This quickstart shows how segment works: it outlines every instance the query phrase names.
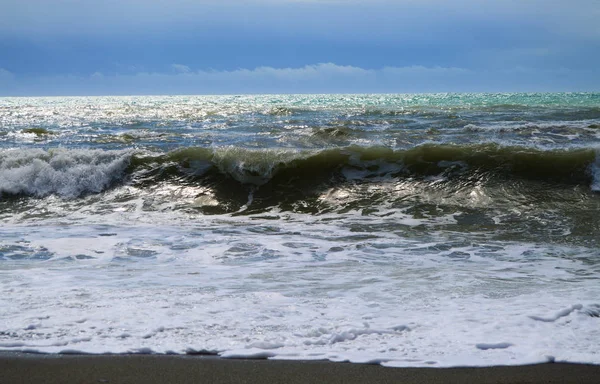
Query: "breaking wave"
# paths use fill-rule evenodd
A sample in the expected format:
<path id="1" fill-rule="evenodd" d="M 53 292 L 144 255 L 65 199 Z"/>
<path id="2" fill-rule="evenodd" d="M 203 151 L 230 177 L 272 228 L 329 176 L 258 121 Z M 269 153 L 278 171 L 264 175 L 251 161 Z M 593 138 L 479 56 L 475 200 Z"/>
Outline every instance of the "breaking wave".
<path id="1" fill-rule="evenodd" d="M 191 179 L 217 175 L 234 180 L 243 185 L 261 186 L 269 183 L 294 184 L 306 183 L 312 185 L 320 181 L 369 181 L 379 177 L 410 178 L 423 178 L 437 176 L 448 178 L 463 176 L 471 177 L 534 180 L 570 184 L 588 184 L 595 182 L 596 154 L 595 149 L 557 150 L 543 150 L 521 147 L 507 147 L 491 144 L 465 145 L 441 145 L 427 144 L 404 150 L 395 150 L 384 147 L 361 147 L 355 146 L 314 151 L 298 151 L 282 149 L 257 150 L 234 147 L 216 149 L 206 148 L 186 148 L 155 156 L 133 156 L 130 172 L 154 173 L 157 177 L 177 177 Z"/>
<path id="2" fill-rule="evenodd" d="M 425 144 L 405 150 L 395 150 L 385 147 L 362 147 L 354 146 L 313 151 L 278 149 L 248 149 L 237 147 L 213 148 L 189 147 L 159 154 L 126 150 L 107 150 L 59 149 L 45 150 L 37 149 L 0 151 L 0 194 L 5 195 L 21 195 L 41 197 L 54 194 L 67 198 L 102 192 L 116 185 L 130 183 L 142 187 L 165 181 L 190 185 L 220 185 L 229 188 L 270 190 L 273 195 L 291 191 L 309 191 L 316 188 L 347 183 L 368 183 L 392 179 L 432 179 L 450 181 L 458 179 L 476 180 L 483 182 L 503 180 L 507 182 L 526 181 L 572 185 L 588 185 L 592 191 L 600 190 L 600 166 L 594 149 L 542 150 L 525 147 L 508 147 L 491 144 L 463 145 L 445 145 Z"/>
<path id="3" fill-rule="evenodd" d="M 114 185 L 123 178 L 131 158 L 132 151 L 77 150 L 57 149 L 48 150 L 36 149 L 20 150 L 9 150 L 0 152 L 0 195 L 27 195 L 41 197 L 54 194 L 67 198 L 74 198 L 84 194 L 101 192 Z"/>

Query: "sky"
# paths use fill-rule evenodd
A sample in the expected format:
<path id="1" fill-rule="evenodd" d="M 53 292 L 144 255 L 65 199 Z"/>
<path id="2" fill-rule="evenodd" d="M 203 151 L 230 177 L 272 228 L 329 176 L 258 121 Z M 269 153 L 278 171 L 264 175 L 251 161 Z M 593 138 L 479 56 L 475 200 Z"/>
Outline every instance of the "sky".
<path id="1" fill-rule="evenodd" d="M 367 93 L 600 91 L 600 0 L 218 0 L 0 0 L 0 96 L 291 93 Z"/>

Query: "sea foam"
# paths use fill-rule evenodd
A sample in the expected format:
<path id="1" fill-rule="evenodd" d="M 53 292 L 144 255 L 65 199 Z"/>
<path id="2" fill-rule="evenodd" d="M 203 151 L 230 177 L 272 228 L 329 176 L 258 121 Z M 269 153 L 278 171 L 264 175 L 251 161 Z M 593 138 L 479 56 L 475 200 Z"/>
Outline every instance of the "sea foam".
<path id="1" fill-rule="evenodd" d="M 40 197 L 55 194 L 67 198 L 77 197 L 87 193 L 97 193 L 103 191 L 116 181 L 122 178 L 131 158 L 131 151 L 112 151 L 73 149 L 69 150 L 63 149 L 44 150 L 40 149 L 28 149 L 26 150 L 7 150 L 0 153 L 0 194 L 18 195 L 22 194 Z"/>

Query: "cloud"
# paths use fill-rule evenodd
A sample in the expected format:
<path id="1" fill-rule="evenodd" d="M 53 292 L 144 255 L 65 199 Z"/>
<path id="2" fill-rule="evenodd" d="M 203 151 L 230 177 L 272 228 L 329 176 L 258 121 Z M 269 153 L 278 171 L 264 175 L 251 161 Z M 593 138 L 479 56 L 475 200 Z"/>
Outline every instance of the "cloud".
<path id="1" fill-rule="evenodd" d="M 171 67 L 176 73 L 190 73 L 191 71 L 190 67 L 180 64 L 172 64 Z"/>
<path id="2" fill-rule="evenodd" d="M 600 91 L 600 71 L 575 71 L 567 69 L 545 71 L 518 67 L 511 69 L 477 71 L 463 68 L 413 66 L 370 69 L 331 63 L 322 63 L 299 67 L 275 68 L 266 66 L 249 69 L 242 68 L 230 71 L 199 70 L 195 71 L 184 65 L 172 68 L 179 69 L 176 73 L 141 72 L 133 74 L 110 75 L 95 73 L 89 76 L 57 76 L 17 77 L 10 75 L 11 88 L 0 88 L 0 93 L 6 96 L 15 95 L 31 96 L 36 95 L 126 95 L 149 94 L 233 94 L 256 93 L 409 93 L 432 92 L 524 92 L 547 91 Z M 0 80 L 5 71 L 0 71 Z"/>
<path id="3" fill-rule="evenodd" d="M 463 67 L 478 70 L 522 66 L 543 69 L 593 69 L 600 58 L 600 10 L 596 0 L 575 0 L 568 2 L 556 0 L 455 0 L 176 0 L 105 0 L 101 2 L 78 0 L 0 0 L 2 11 L 0 26 L 0 67 L 9 68 L 19 77 L 31 74 L 46 76 L 100 72 L 107 77 L 145 75 L 194 75 L 197 81 L 205 76 L 215 82 L 216 74 L 210 76 L 197 72 L 196 68 L 214 68 L 221 71 L 241 67 L 253 72 L 271 73 L 275 77 L 293 78 L 302 69 L 303 77 L 316 70 L 305 64 L 330 62 L 350 64 L 353 68 L 336 68 L 333 75 L 339 77 L 343 71 L 380 69 L 376 74 L 363 72 L 355 78 L 384 77 L 384 67 L 406 68 L 416 63 L 426 66 L 430 74 L 436 74 L 435 68 Z M 317 73 L 326 73 L 327 67 L 320 66 Z M 461 77 L 455 70 L 451 76 Z"/>

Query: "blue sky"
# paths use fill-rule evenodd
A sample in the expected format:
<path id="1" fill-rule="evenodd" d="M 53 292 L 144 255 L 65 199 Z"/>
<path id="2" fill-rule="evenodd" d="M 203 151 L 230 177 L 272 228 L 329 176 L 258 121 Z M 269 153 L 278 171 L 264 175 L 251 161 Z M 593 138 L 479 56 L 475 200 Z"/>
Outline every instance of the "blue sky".
<path id="1" fill-rule="evenodd" d="M 199 94 L 248 93 L 352 93 L 566 91 L 600 91 L 600 0 L 454 0 L 345 0 L 169 0 L 0 0 L 0 96 L 45 95 Z"/>

